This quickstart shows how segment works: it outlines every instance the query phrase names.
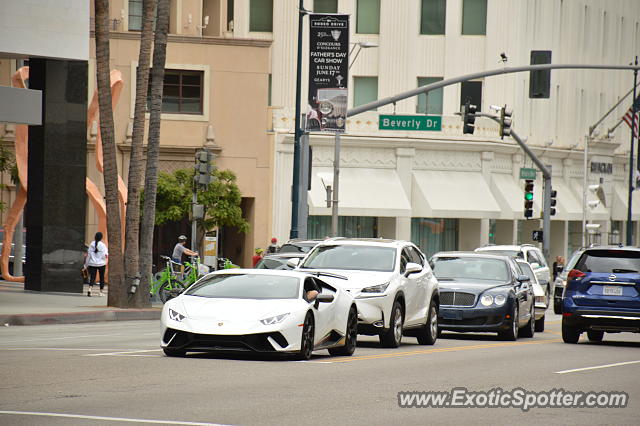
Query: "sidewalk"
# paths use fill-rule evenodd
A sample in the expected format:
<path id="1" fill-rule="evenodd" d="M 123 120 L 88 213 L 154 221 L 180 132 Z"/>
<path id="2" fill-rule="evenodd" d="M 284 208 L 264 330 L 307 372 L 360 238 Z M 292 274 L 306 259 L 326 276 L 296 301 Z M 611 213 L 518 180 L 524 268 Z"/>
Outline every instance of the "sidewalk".
<path id="1" fill-rule="evenodd" d="M 83 294 L 75 293 L 24 291 L 24 283 L 17 283 L 0 280 L 0 326 L 56 324 L 68 324 L 89 322 L 135 320 L 159 320 L 162 307 L 162 303 L 153 303 L 150 309 L 123 309 L 107 307 L 107 295 L 101 297 L 97 296 L 87 297 L 88 286 L 84 286 Z M 98 286 L 94 286 L 94 293 L 97 293 Z"/>

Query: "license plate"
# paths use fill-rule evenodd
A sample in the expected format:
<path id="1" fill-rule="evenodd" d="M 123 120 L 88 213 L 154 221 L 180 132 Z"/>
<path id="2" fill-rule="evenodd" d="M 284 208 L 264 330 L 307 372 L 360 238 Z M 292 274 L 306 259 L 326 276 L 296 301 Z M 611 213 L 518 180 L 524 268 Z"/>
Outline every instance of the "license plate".
<path id="1" fill-rule="evenodd" d="M 620 286 L 610 286 L 606 285 L 604 286 L 603 287 L 603 295 L 607 295 L 620 296 L 623 294 L 623 288 Z"/>
<path id="2" fill-rule="evenodd" d="M 458 310 L 443 310 L 442 313 L 442 319 L 458 320 L 462 319 L 462 312 Z"/>

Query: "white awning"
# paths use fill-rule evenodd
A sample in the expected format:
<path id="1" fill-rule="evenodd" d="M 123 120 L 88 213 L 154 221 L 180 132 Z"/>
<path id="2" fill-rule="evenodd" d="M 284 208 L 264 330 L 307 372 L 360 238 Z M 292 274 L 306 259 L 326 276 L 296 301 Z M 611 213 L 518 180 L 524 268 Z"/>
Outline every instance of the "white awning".
<path id="1" fill-rule="evenodd" d="M 613 198 L 611 208 L 611 220 L 620 221 L 626 221 L 628 214 L 628 191 L 627 182 L 615 181 L 613 185 Z M 632 193 L 632 220 L 640 220 L 640 190 L 634 190 Z"/>
<path id="2" fill-rule="evenodd" d="M 524 209 L 524 190 L 517 180 L 515 180 L 511 174 L 493 173 L 490 188 L 501 209 L 500 219 L 523 219 Z"/>
<path id="3" fill-rule="evenodd" d="M 494 197 L 483 175 L 479 172 L 435 171 L 413 170 L 413 189 L 412 198 L 413 206 L 412 217 L 440 218 L 500 218 L 502 213 L 500 206 Z"/>
<path id="4" fill-rule="evenodd" d="M 395 169 L 357 168 L 342 167 L 340 171 L 339 190 L 339 216 L 411 217 L 411 206 Z M 313 168 L 312 177 L 312 187 L 309 193 L 309 215 L 331 215 L 331 210 L 326 203 L 326 191 L 323 182 L 332 184 L 333 174 L 333 169 L 329 167 Z"/>
<path id="5" fill-rule="evenodd" d="M 578 221 L 583 219 L 582 197 L 580 192 L 580 197 L 561 177 L 552 178 L 552 188 L 557 191 L 557 196 L 556 215 L 551 219 L 573 221 Z"/>

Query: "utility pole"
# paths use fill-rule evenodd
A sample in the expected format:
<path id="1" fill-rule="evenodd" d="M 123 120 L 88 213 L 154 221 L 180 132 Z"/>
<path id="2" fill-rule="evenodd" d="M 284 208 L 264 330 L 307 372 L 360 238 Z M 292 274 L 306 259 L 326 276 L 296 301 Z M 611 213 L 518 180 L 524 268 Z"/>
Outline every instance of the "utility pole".
<path id="1" fill-rule="evenodd" d="M 300 179 L 301 157 L 302 152 L 300 138 L 302 133 L 300 124 L 301 104 L 302 52 L 302 39 L 303 21 L 304 15 L 308 12 L 304 9 L 303 0 L 299 0 L 299 13 L 297 51 L 296 80 L 296 96 L 294 124 L 294 155 L 292 189 L 292 204 L 291 221 L 290 238 L 299 238 L 299 203 L 300 193 L 302 189 L 301 184 L 306 185 L 306 182 L 302 183 Z"/>
<path id="2" fill-rule="evenodd" d="M 632 197 L 634 186 L 634 143 L 636 119 L 636 92 L 638 68 L 634 69 L 633 99 L 632 104 L 632 120 L 631 127 L 630 150 L 629 177 L 628 207 L 627 216 L 627 222 L 626 226 L 627 230 L 626 235 L 626 244 L 630 247 L 633 243 L 633 234 L 632 211 Z M 636 55 L 635 60 L 635 65 L 638 66 L 638 58 Z"/>

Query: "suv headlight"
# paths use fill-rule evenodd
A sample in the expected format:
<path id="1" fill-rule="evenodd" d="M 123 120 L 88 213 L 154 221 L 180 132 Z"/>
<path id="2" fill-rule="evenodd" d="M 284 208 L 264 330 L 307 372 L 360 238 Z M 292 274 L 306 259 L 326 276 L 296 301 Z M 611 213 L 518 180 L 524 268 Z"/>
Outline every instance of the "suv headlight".
<path id="1" fill-rule="evenodd" d="M 388 282 L 387 282 L 382 284 L 366 287 L 361 290 L 361 293 L 384 293 L 388 287 L 390 283 Z"/>
<path id="2" fill-rule="evenodd" d="M 272 325 L 280 323 L 286 318 L 288 317 L 289 313 L 279 315 L 270 317 L 260 320 L 260 322 L 264 325 Z"/>
<path id="3" fill-rule="evenodd" d="M 169 319 L 173 320 L 174 321 L 179 322 L 183 321 L 186 317 L 178 312 L 173 310 L 174 309 L 169 309 L 168 311 Z"/>

